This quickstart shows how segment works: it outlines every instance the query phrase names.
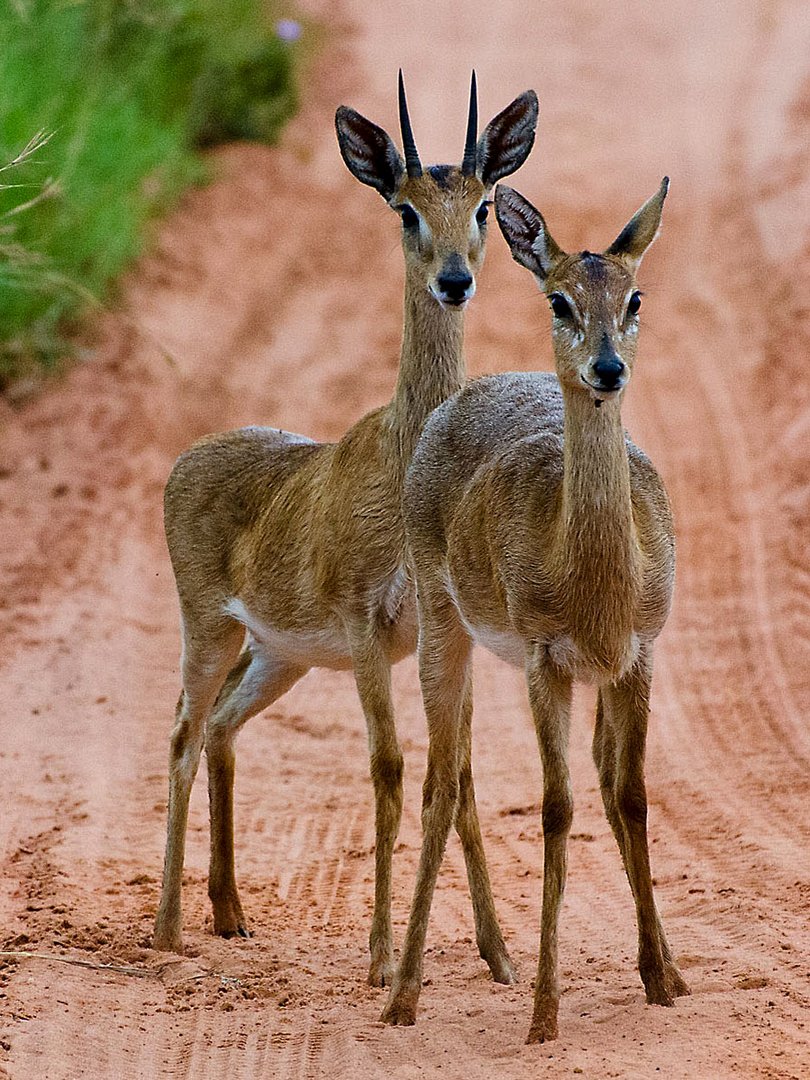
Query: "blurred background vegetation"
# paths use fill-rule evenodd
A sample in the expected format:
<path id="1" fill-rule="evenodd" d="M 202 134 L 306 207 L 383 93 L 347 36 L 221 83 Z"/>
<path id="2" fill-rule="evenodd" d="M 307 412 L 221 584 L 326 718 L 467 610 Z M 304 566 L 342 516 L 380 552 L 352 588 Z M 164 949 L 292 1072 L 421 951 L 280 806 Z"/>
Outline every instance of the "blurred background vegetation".
<path id="1" fill-rule="evenodd" d="M 294 64 L 297 23 L 274 21 L 273 9 L 255 0 L 0 0 L 0 390 L 34 368 L 51 367 L 65 354 L 70 327 L 91 300 L 103 300 L 116 276 L 142 250 L 147 222 L 170 207 L 185 187 L 206 177 L 199 149 L 234 138 L 273 141 L 295 106 Z"/>

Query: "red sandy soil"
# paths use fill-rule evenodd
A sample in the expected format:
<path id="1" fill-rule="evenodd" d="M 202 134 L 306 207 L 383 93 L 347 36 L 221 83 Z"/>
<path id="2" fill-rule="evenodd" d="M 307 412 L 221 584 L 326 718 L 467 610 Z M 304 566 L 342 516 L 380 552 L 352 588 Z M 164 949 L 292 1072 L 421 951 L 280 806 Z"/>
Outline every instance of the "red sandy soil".
<path id="1" fill-rule="evenodd" d="M 810 468 L 810 318 L 808 314 L 810 155 L 810 25 L 803 0 L 621 5 L 566 3 L 375 4 L 311 0 L 306 9 L 329 33 L 281 149 L 233 147 L 216 154 L 217 182 L 187 197 L 126 283 L 118 311 L 100 319 L 91 356 L 33 401 L 2 409 L 0 483 L 2 726 L 0 1069 L 16 1078 L 288 1078 L 784 1077 L 810 1076 Z M 363 723 L 351 675 L 315 671 L 242 734 L 237 771 L 238 876 L 256 937 L 243 943 L 213 937 L 205 884 L 208 840 L 204 764 L 193 795 L 185 893 L 185 958 L 150 951 L 164 840 L 168 737 L 178 688 L 177 606 L 161 530 L 161 490 L 175 455 L 201 433 L 262 421 L 330 440 L 391 394 L 398 352 L 402 274 L 396 218 L 342 167 L 332 129 L 335 105 L 346 101 L 395 132 L 395 69 L 403 65 L 422 159 L 455 161 L 462 149 L 469 67 L 477 66 L 484 120 L 529 85 L 541 96 L 539 143 L 513 184 L 543 209 L 559 242 L 571 248 L 605 246 L 666 172 L 673 178 L 663 234 L 642 268 L 646 319 L 625 419 L 665 476 L 676 511 L 680 558 L 675 609 L 659 644 L 648 758 L 652 851 L 661 913 L 694 995 L 667 1009 L 646 1006 L 636 967 L 632 899 L 601 807 L 589 753 L 592 693 L 578 695 L 571 752 L 577 806 L 561 932 L 560 1040 L 526 1047 L 541 896 L 540 769 L 521 676 L 482 652 L 476 659 L 475 763 L 482 819 L 499 913 L 522 980 L 513 989 L 493 984 L 473 945 L 471 913 L 459 845 L 451 841 L 434 903 L 420 1015 L 414 1029 L 385 1029 L 378 1020 L 385 993 L 364 985 L 372 890 L 372 802 Z M 471 372 L 550 367 L 546 306 L 495 230 L 467 324 Z M 414 664 L 396 669 L 396 701 L 407 766 L 405 815 L 395 863 L 395 931 L 401 942 L 418 855 L 420 789 L 427 743 Z"/>

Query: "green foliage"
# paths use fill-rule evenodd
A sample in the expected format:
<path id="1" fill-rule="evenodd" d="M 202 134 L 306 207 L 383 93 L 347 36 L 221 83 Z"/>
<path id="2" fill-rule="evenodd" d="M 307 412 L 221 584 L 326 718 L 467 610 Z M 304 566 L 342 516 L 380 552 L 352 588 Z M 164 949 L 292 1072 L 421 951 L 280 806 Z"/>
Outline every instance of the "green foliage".
<path id="1" fill-rule="evenodd" d="M 186 185 L 204 179 L 204 168 L 195 148 L 237 137 L 273 141 L 295 105 L 292 46 L 278 39 L 258 0 L 23 0 L 0 0 L 0 164 L 9 163 L 0 172 L 0 386 L 35 360 L 48 366 L 66 349 L 61 333 L 91 297 L 102 299 L 111 282 L 141 249 L 147 223 L 171 205 Z M 28 145 L 36 131 L 50 136 L 45 143 Z"/>

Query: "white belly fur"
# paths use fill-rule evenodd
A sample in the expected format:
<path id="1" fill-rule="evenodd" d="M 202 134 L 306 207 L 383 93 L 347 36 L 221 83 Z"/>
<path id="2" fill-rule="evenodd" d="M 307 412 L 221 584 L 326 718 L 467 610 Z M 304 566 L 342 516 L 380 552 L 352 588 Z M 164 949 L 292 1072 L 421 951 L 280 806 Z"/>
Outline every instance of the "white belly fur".
<path id="1" fill-rule="evenodd" d="M 584 656 L 570 636 L 563 635 L 537 644 L 544 645 L 553 664 L 578 682 L 601 684 L 606 681 L 606 672 L 595 667 L 588 657 Z M 524 667 L 526 661 L 527 641 L 516 633 L 509 631 L 500 631 L 484 625 L 472 625 L 463 620 L 467 629 L 474 641 L 514 667 Z M 613 682 L 626 674 L 632 667 L 638 655 L 639 641 L 637 634 L 633 634 L 628 644 L 626 655 L 620 669 L 610 674 L 609 681 Z"/>
<path id="2" fill-rule="evenodd" d="M 515 631 L 497 629 L 487 625 L 471 623 L 465 615 L 452 582 L 448 573 L 445 577 L 445 584 L 467 632 L 474 641 L 511 665 L 520 668 L 525 666 L 528 641 Z M 569 635 L 560 636 L 536 643 L 545 647 L 552 662 L 575 680 L 588 683 L 601 683 L 605 681 L 605 671 L 599 669 L 584 655 Z M 611 681 L 621 677 L 631 669 L 638 656 L 640 640 L 637 634 L 633 633 L 627 643 L 625 658 L 620 670 L 612 674 Z"/>
<path id="3" fill-rule="evenodd" d="M 305 667 L 325 667 L 339 670 L 352 668 L 352 657 L 347 635 L 342 630 L 332 626 L 316 631 L 292 632 L 279 630 L 255 617 L 240 599 L 232 598 L 225 605 L 225 612 L 244 625 L 255 642 L 271 655 Z"/>
<path id="4" fill-rule="evenodd" d="M 474 626 L 467 624 L 465 619 L 465 624 L 474 641 L 491 652 L 510 665 L 520 668 L 525 667 L 526 651 L 526 642 L 516 633 L 499 631 L 487 626 Z"/>
<path id="5" fill-rule="evenodd" d="M 449 573 L 445 574 L 445 585 L 463 624 L 468 633 L 475 643 L 490 651 L 510 665 L 521 668 L 525 665 L 526 643 L 520 636 L 511 631 L 501 631 L 485 625 L 473 624 L 466 617 Z"/>

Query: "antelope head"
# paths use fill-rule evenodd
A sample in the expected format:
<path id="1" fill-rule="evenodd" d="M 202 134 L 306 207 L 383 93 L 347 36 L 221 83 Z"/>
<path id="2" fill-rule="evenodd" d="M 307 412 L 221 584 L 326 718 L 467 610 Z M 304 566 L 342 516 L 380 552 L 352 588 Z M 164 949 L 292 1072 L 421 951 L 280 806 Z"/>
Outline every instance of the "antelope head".
<path id="1" fill-rule="evenodd" d="M 554 241 L 541 214 L 515 190 L 500 184 L 495 195 L 496 217 L 516 262 L 530 270 L 549 301 L 552 314 L 552 338 L 558 378 L 562 386 L 590 394 L 598 408 L 604 400 L 619 396 L 630 379 L 635 359 L 641 294 L 636 285 L 636 273 L 643 256 L 658 233 L 669 180 L 665 176 L 658 191 L 638 211 L 602 255 L 586 251 L 568 255 Z"/>
<path id="2" fill-rule="evenodd" d="M 475 293 L 475 277 L 483 261 L 491 189 L 497 180 L 517 170 L 529 154 L 534 141 L 538 110 L 536 93 L 527 90 L 497 115 L 477 138 L 477 96 L 475 72 L 472 76 L 466 139 L 461 165 L 422 166 L 416 146 L 407 107 L 403 78 L 399 72 L 399 113 L 404 159 L 386 132 L 349 107 L 338 107 L 335 120 L 339 146 L 346 165 L 358 180 L 376 189 L 401 219 L 403 247 L 410 284 L 422 285 L 442 308 L 463 308 Z"/>

